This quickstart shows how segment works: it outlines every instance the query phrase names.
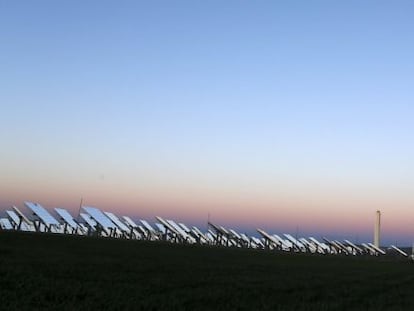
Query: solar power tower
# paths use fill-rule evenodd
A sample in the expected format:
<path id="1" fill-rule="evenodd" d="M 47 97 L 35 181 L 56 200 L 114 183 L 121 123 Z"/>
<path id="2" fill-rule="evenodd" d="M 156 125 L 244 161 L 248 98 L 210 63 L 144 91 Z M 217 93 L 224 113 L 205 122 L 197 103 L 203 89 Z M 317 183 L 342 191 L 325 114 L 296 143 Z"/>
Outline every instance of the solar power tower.
<path id="1" fill-rule="evenodd" d="M 374 243 L 375 247 L 379 248 L 380 246 L 380 227 L 381 217 L 381 213 L 378 209 L 376 212 L 375 226 L 374 229 Z"/>
<path id="2" fill-rule="evenodd" d="M 414 258 L 414 256 L 410 256 L 403 250 L 393 245 L 387 250 L 381 248 L 373 243 L 361 243 L 355 244 L 348 240 L 330 240 L 326 238 L 321 242 L 312 237 L 294 237 L 288 233 L 280 234 L 270 234 L 260 229 L 256 229 L 262 237 L 248 236 L 228 228 L 209 222 L 207 232 L 202 232 L 200 229 L 160 217 L 156 217 L 157 221 L 155 229 L 146 221 L 141 219 L 137 224 L 128 216 L 120 217 L 110 212 L 104 212 L 98 208 L 82 206 L 84 213 L 80 213 L 80 219 L 73 218 L 67 210 L 59 208 L 54 209 L 60 218 L 55 218 L 50 212 L 37 203 L 23 202 L 30 212 L 28 218 L 16 207 L 12 205 L 12 210 L 6 210 L 7 218 L 0 218 L 0 230 L 51 232 L 61 234 L 93 235 L 104 237 L 157 240 L 164 239 L 169 242 L 192 243 L 206 244 L 231 247 L 247 247 L 257 249 L 277 250 L 295 252 L 304 252 L 335 255 L 341 254 L 348 255 L 367 255 L 380 256 L 388 254 L 388 250 L 404 257 Z M 380 212 L 377 210 L 374 235 L 376 243 L 380 244 Z"/>

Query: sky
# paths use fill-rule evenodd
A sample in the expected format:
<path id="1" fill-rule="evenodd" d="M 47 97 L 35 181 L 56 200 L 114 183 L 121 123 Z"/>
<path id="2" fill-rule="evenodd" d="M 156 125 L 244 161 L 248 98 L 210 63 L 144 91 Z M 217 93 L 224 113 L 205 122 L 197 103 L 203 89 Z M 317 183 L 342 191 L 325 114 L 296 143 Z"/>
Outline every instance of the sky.
<path id="1" fill-rule="evenodd" d="M 155 215 L 205 226 L 208 216 L 212 222 L 252 233 L 259 227 L 275 234 L 284 232 L 372 241 L 376 209 L 382 211 L 382 242 L 410 246 L 414 240 L 414 100 L 414 25 L 412 1 L 79 1 L 0 1 L 0 216 L 12 205 L 22 206 L 25 200 L 37 202 L 49 209 L 59 206 L 77 214 L 81 197 L 83 204 L 134 217 L 152 220 Z"/>

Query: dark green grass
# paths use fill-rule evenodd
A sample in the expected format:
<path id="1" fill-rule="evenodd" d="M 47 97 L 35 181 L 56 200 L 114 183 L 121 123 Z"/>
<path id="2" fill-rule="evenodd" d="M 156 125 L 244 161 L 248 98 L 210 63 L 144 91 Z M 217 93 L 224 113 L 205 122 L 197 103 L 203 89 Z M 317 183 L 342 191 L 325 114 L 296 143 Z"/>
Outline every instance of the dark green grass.
<path id="1" fill-rule="evenodd" d="M 0 309 L 9 310 L 221 310 L 414 310 L 414 265 L 405 260 L 360 257 L 318 256 L 276 253 L 261 251 L 193 246 L 183 246 L 152 242 L 101 239 L 39 234 L 0 232 Z"/>

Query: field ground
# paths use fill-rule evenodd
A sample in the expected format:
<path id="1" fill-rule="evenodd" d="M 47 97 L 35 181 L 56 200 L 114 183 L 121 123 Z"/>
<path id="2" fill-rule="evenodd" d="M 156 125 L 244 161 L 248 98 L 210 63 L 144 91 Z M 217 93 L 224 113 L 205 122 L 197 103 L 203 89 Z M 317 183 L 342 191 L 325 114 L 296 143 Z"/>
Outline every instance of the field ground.
<path id="1" fill-rule="evenodd" d="M 402 259 L 359 257 L 325 256 L 279 253 L 240 249 L 234 249 L 164 244 L 166 243 L 102 239 L 70 236 L 0 232 L 0 309 L 5 310 L 221 310 L 414 310 L 414 264 Z"/>

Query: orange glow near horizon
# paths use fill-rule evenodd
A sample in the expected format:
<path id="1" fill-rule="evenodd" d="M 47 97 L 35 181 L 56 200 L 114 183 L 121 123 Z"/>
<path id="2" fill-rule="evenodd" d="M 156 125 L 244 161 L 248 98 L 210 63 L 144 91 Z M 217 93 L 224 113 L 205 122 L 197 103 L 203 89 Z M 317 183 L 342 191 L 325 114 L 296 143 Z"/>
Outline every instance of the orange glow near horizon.
<path id="1" fill-rule="evenodd" d="M 380 185 L 371 187 L 343 182 L 330 183 L 321 180 L 317 182 L 288 180 L 284 183 L 252 178 L 230 179 L 217 180 L 208 175 L 192 176 L 188 174 L 178 177 L 171 173 L 134 175 L 126 170 L 109 169 L 107 175 L 93 174 L 88 170 L 82 175 L 75 175 L 69 168 L 65 171 L 22 170 L 19 174 L 12 174 L 17 169 L 12 169 L 6 179 L 0 180 L 0 195 L 4 209 L 13 204 L 21 207 L 24 200 L 38 202 L 47 208 L 60 207 L 66 208 L 74 214 L 78 213 L 81 197 L 84 205 L 93 206 L 119 214 L 138 218 L 153 219 L 154 215 L 191 223 L 205 223 L 209 214 L 211 220 L 220 224 L 249 228 L 253 231 L 258 227 L 276 231 L 286 231 L 293 232 L 298 229 L 304 232 L 341 232 L 351 235 L 363 234 L 370 236 L 373 229 L 374 212 L 379 209 L 383 213 L 382 229 L 385 235 L 390 234 L 411 238 L 413 225 L 414 213 L 411 208 L 414 203 L 409 193 L 404 190 L 386 189 Z"/>
<path id="2" fill-rule="evenodd" d="M 411 202 L 402 200 L 398 201 L 382 196 L 374 200 L 366 195 L 362 196 L 353 196 L 343 197 L 344 193 L 332 193 L 328 196 L 320 193 L 307 194 L 302 191 L 302 197 L 294 196 L 293 192 L 273 195 L 265 191 L 254 191 L 237 193 L 236 189 L 201 188 L 179 185 L 168 189 L 152 187 L 133 187 L 121 184 L 106 184 L 98 181 L 93 185 L 87 185 L 43 182 L 33 182 L 17 187 L 14 183 L 3 184 L 1 197 L 7 198 L 7 203 L 21 206 L 24 200 L 38 202 L 47 208 L 64 207 L 76 214 L 78 212 L 81 196 L 84 205 L 94 206 L 123 215 L 129 215 L 136 218 L 152 218 L 157 215 L 190 223 L 204 223 L 209 215 L 211 220 L 224 225 L 229 224 L 254 229 L 260 227 L 275 230 L 288 230 L 292 232 L 298 228 L 302 231 L 311 232 L 340 232 L 370 234 L 373 229 L 374 212 L 378 209 L 383 213 L 382 232 L 411 237 L 412 219 Z M 89 189 L 82 193 L 80 189 Z"/>

